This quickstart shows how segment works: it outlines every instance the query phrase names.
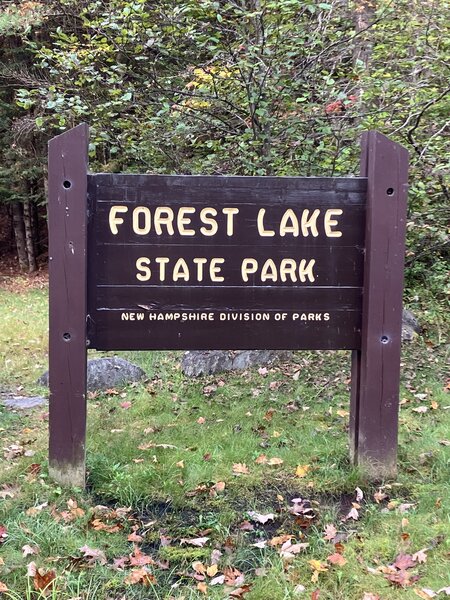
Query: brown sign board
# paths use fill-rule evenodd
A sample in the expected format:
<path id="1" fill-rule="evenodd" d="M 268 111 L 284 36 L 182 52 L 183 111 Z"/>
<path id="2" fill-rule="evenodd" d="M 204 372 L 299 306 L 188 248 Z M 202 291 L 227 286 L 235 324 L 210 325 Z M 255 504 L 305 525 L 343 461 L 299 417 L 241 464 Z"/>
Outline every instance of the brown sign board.
<path id="1" fill-rule="evenodd" d="M 207 349 L 354 349 L 360 347 L 365 223 L 365 202 L 367 182 L 365 178 L 223 177 L 95 174 L 88 176 L 89 215 L 88 230 L 88 334 L 90 347 L 105 350 Z"/>
<path id="2" fill-rule="evenodd" d="M 406 207 L 407 151 L 375 131 L 363 135 L 360 177 L 328 178 L 150 175 L 88 173 L 87 163 L 88 127 L 82 124 L 49 142 L 50 306 L 50 471 L 59 482 L 85 484 L 86 372 L 86 347 L 104 350 L 225 349 L 341 349 L 353 351 L 350 427 L 351 459 L 375 478 L 395 473 L 396 461 L 403 265 Z"/>

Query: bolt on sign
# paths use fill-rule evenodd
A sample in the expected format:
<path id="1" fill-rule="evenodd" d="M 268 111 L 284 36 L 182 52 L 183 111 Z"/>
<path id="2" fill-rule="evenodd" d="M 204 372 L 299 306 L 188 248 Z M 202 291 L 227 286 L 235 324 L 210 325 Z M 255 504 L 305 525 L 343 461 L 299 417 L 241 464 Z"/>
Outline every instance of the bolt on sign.
<path id="1" fill-rule="evenodd" d="M 366 132 L 362 137 L 361 176 L 338 178 L 207 176 L 88 173 L 88 126 L 83 124 L 49 141 L 50 321 L 50 434 L 49 455 L 51 475 L 59 482 L 83 486 L 85 479 L 86 386 L 87 348 L 104 350 L 225 349 L 342 349 L 352 351 L 352 375 L 350 413 L 350 451 L 353 462 L 374 479 L 394 475 L 396 467 L 401 328 L 408 158 L 407 150 L 375 131 Z"/>

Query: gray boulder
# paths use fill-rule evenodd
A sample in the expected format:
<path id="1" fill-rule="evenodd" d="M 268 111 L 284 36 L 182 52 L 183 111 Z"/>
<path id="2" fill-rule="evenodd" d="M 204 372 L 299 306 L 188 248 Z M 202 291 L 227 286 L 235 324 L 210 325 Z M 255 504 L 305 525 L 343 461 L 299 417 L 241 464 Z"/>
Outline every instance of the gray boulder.
<path id="1" fill-rule="evenodd" d="M 37 396 L 33 397 L 15 396 L 9 396 L 5 395 L 5 396 L 1 398 L 1 401 L 7 408 L 17 410 L 26 410 L 46 405 L 49 401 L 45 398 Z"/>
<path id="2" fill-rule="evenodd" d="M 406 309 L 403 309 L 402 322 L 402 342 L 411 342 L 417 334 L 421 333 L 421 327 L 417 319 L 412 312 Z"/>
<path id="3" fill-rule="evenodd" d="M 286 360 L 290 358 L 292 353 L 288 351 L 262 350 L 247 350 L 243 351 L 189 351 L 184 353 L 182 360 L 181 366 L 183 373 L 189 377 L 196 377 L 234 370 L 243 370 L 257 366 L 269 366 L 279 360 Z"/>
<path id="4" fill-rule="evenodd" d="M 89 391 L 103 391 L 110 388 L 121 387 L 133 382 L 136 382 L 146 377 L 145 373 L 140 367 L 121 358 L 115 357 L 108 357 L 88 360 L 87 367 L 87 386 Z M 48 370 L 39 379 L 37 383 L 44 386 L 48 386 Z"/>

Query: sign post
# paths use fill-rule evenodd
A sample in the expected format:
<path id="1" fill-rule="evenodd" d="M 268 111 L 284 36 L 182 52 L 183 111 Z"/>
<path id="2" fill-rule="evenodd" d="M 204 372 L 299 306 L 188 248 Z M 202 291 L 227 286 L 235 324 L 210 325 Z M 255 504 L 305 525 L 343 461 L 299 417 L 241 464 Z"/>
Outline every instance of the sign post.
<path id="1" fill-rule="evenodd" d="M 58 482 L 84 486 L 85 476 L 86 385 L 86 347 L 102 350 L 225 349 L 344 349 L 353 351 L 350 438 L 351 459 L 373 478 L 394 475 L 396 466 L 402 289 L 406 207 L 407 152 L 375 131 L 364 135 L 360 177 L 334 178 L 135 175 L 127 174 L 91 174 L 87 172 L 88 126 L 82 125 L 51 140 L 49 150 L 50 296 L 50 473 Z"/>

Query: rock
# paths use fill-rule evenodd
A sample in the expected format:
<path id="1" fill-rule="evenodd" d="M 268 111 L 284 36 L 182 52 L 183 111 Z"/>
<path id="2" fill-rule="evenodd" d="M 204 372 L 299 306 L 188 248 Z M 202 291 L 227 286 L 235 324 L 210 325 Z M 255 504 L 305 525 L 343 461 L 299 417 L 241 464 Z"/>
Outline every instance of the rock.
<path id="1" fill-rule="evenodd" d="M 2 399 L 2 403 L 8 408 L 12 409 L 25 410 L 45 405 L 49 402 L 46 398 L 37 396 L 33 397 L 15 396 L 6 397 Z"/>
<path id="2" fill-rule="evenodd" d="M 402 342 L 411 342 L 415 336 L 421 332 L 421 327 L 417 319 L 413 314 L 413 313 L 406 309 L 403 309 L 402 320 Z"/>
<path id="3" fill-rule="evenodd" d="M 243 370 L 251 367 L 264 365 L 268 366 L 279 360 L 285 360 L 289 359 L 292 353 L 288 351 L 262 350 L 247 350 L 243 351 L 187 351 L 183 356 L 181 366 L 183 373 L 189 377 L 196 377 L 213 374 L 225 371 L 238 370 Z"/>
<path id="4" fill-rule="evenodd" d="M 138 381 L 146 377 L 145 373 L 140 367 L 121 358 L 115 357 L 108 357 L 88 360 L 87 369 L 87 387 L 89 391 L 102 391 L 109 389 L 126 385 L 130 383 Z M 44 386 L 48 386 L 48 371 L 39 378 L 37 383 Z"/>

